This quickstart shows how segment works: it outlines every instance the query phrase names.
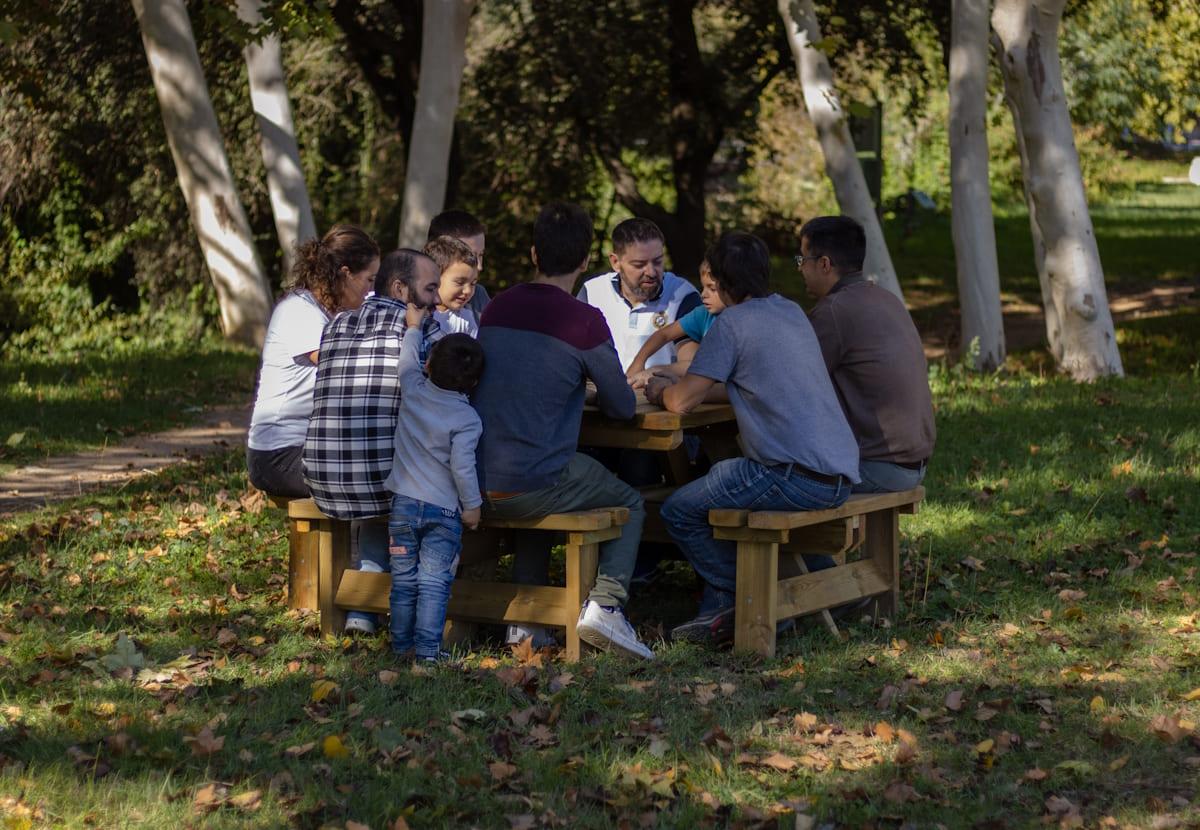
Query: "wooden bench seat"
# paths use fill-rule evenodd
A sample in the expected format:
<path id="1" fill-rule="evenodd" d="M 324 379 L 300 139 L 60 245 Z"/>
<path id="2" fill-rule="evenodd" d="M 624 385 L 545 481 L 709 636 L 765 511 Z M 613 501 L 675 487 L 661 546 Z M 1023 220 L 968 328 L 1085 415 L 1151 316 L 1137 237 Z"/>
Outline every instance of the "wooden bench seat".
<path id="1" fill-rule="evenodd" d="M 600 543 L 619 537 L 629 517 L 627 508 L 617 507 L 552 514 L 534 519 L 485 519 L 480 530 L 506 533 L 516 530 L 563 531 L 566 535 L 566 586 L 539 586 L 457 578 L 452 585 L 447 617 L 453 620 L 501 624 L 518 623 L 564 627 L 566 634 L 565 658 L 577 661 L 582 650 L 575 627 L 582 605 L 595 582 Z M 310 498 L 288 503 L 289 517 L 298 524 L 308 523 L 305 529 L 317 538 L 318 578 L 318 602 L 322 634 L 341 634 L 347 611 L 356 610 L 381 613 L 388 611 L 391 586 L 390 574 L 350 570 L 349 523 L 324 516 Z M 468 530 L 464 534 L 464 548 L 476 539 L 487 540 L 487 536 Z"/>
<path id="2" fill-rule="evenodd" d="M 923 486 L 902 492 L 852 495 L 843 505 L 824 511 L 752 511 L 740 509 L 714 509 L 708 514 L 715 538 L 737 541 L 735 649 L 753 651 L 766 656 L 774 656 L 777 622 L 822 611 L 865 598 L 876 598 L 879 614 L 894 615 L 899 607 L 899 514 L 914 513 L 925 495 Z M 862 559 L 813 573 L 806 573 L 799 553 L 828 552 L 809 545 L 814 527 L 831 538 L 862 546 Z M 797 576 L 781 575 L 781 563 L 802 571 Z M 781 547 L 789 548 L 781 557 Z"/>

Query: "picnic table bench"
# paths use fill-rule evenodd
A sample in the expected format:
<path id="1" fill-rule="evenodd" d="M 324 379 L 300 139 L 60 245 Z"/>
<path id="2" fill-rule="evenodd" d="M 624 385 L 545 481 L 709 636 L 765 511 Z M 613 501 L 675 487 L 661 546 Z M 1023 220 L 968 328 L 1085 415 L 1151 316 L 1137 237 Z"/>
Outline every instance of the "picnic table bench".
<path id="1" fill-rule="evenodd" d="M 899 607 L 899 514 L 915 513 L 924 496 L 923 486 L 904 491 L 853 495 L 840 507 L 814 511 L 753 511 L 742 509 L 714 509 L 708 514 L 715 538 L 737 541 L 737 562 L 734 648 L 770 656 L 775 654 L 777 622 L 826 610 L 866 598 L 876 598 L 879 614 L 894 615 Z M 792 561 L 801 567 L 799 553 L 820 552 L 805 541 L 812 541 L 809 528 L 824 527 L 820 534 L 836 539 L 841 533 L 860 532 L 862 558 L 816 572 L 780 577 L 781 549 L 786 545 Z M 848 520 L 857 518 L 857 528 Z"/>
<path id="2" fill-rule="evenodd" d="M 572 661 L 580 659 L 581 644 L 575 628 L 582 606 L 595 583 L 600 543 L 618 537 L 630 517 L 627 508 L 614 507 L 552 514 L 532 519 L 484 518 L 479 531 L 464 531 L 463 564 L 495 557 L 498 546 L 497 536 L 516 530 L 546 530 L 566 533 L 566 583 L 564 587 L 530 585 L 458 578 L 452 584 L 447 619 L 500 624 L 519 623 L 563 627 L 566 632 L 565 658 Z M 349 522 L 325 516 L 311 499 L 295 499 L 287 504 L 288 515 L 301 532 L 315 537 L 317 571 L 316 592 L 322 634 L 340 635 L 344 627 L 347 611 L 388 612 L 391 586 L 390 574 L 350 570 Z"/>

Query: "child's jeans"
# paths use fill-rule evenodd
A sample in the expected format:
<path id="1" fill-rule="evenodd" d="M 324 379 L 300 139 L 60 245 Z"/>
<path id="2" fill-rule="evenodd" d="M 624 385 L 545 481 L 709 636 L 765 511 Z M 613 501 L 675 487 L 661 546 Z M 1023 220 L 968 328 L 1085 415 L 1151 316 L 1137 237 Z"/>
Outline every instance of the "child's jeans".
<path id="1" fill-rule="evenodd" d="M 449 595 L 461 551 L 462 525 L 460 513 L 396 494 L 393 498 L 388 527 L 389 542 L 388 546 L 392 584 L 390 599 L 392 648 L 398 655 L 414 648 L 417 659 L 438 657 Z"/>

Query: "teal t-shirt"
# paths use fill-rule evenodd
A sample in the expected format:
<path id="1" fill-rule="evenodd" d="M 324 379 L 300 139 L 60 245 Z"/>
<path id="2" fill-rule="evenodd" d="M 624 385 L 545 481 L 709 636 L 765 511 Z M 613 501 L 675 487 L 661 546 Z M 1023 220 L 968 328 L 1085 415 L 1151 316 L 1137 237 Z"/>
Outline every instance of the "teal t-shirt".
<path id="1" fill-rule="evenodd" d="M 677 320 L 685 335 L 692 340 L 699 343 L 710 329 L 716 316 L 709 312 L 705 306 L 701 305 Z"/>

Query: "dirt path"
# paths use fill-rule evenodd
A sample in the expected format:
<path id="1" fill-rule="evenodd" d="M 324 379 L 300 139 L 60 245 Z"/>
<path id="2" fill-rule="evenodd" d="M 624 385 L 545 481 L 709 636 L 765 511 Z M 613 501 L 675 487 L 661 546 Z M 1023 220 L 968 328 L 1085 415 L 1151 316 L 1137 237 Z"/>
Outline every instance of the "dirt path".
<path id="1" fill-rule="evenodd" d="M 41 507 L 48 503 L 80 495 L 87 492 L 123 484 L 142 475 L 158 471 L 170 465 L 243 445 L 250 418 L 249 405 L 219 407 L 206 410 L 194 425 L 152 434 L 133 436 L 106 449 L 50 458 L 18 469 L 0 479 L 0 516 Z"/>
<path id="2" fill-rule="evenodd" d="M 130 438 L 103 450 L 51 458 L 0 477 L 0 517 L 96 490 L 121 485 L 137 477 L 188 460 L 243 445 L 250 415 L 250 406 L 228 406 L 207 410 L 194 426 Z M 1110 293 L 1110 305 L 1116 321 L 1159 314 L 1200 302 L 1200 281 L 1187 281 L 1123 290 L 1115 287 Z M 1030 304 L 1007 302 L 1003 311 L 1008 349 L 1028 348 L 1044 341 L 1045 331 L 1040 307 Z M 933 359 L 943 357 L 949 348 L 957 348 L 957 313 L 943 317 L 938 324 L 923 332 L 927 355 Z M 911 297 L 915 309 L 921 305 L 920 297 Z"/>

